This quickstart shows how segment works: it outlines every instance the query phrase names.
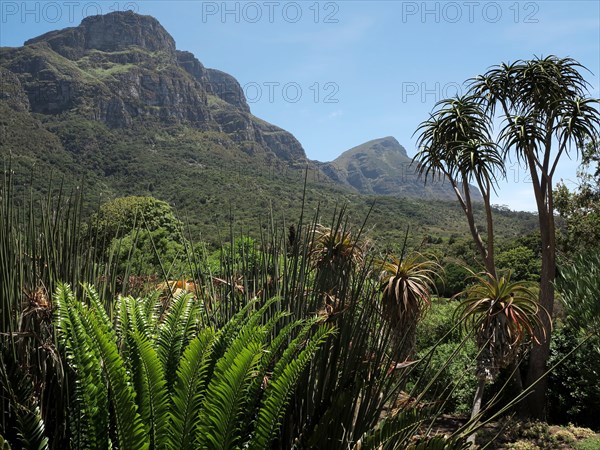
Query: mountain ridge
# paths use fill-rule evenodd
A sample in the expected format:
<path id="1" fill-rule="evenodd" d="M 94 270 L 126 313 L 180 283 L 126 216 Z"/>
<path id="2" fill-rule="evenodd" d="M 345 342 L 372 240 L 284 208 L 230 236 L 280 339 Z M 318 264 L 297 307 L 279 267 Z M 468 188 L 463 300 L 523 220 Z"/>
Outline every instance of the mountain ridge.
<path id="1" fill-rule="evenodd" d="M 445 180 L 429 180 L 426 185 L 422 178 L 415 172 L 415 165 L 404 147 L 392 135 L 382 138 L 374 139 L 354 147 L 344 152 L 333 161 L 326 163 L 320 163 L 321 170 L 333 180 L 360 193 L 370 195 L 400 196 L 417 197 L 425 199 L 438 199 L 455 200 L 455 194 L 449 182 Z M 476 187 L 471 186 L 474 201 L 482 201 L 481 195 Z"/>
<path id="2" fill-rule="evenodd" d="M 360 193 L 445 200 L 453 197 L 437 194 L 421 182 L 412 182 L 411 189 L 385 191 L 354 162 L 371 187 L 361 191 L 348 181 L 347 172 L 331 164 L 308 160 L 301 144 L 292 134 L 253 115 L 237 80 L 225 72 L 205 67 L 192 53 L 177 49 L 175 41 L 155 18 L 128 12 L 117 12 L 102 16 L 87 17 L 80 26 L 50 32 L 28 40 L 23 47 L 0 47 L 0 155 L 11 158 L 13 169 L 28 180 L 33 169 L 64 179 L 72 186 L 83 186 L 95 201 L 125 195 L 154 195 L 186 210 L 199 201 L 203 208 L 191 218 L 199 228 L 230 217 L 221 202 L 229 201 L 245 212 L 254 204 L 261 208 L 269 204 L 292 211 L 303 202 L 303 179 L 308 180 L 306 201 L 312 204 L 335 202 L 340 198 L 350 198 L 363 205 L 373 200 L 355 196 Z M 377 156 L 390 167 L 387 178 L 402 179 L 386 159 L 386 151 L 392 149 L 407 162 L 406 152 L 394 138 L 391 147 L 381 146 L 382 152 L 371 149 L 366 153 Z M 34 178 L 35 189 L 46 191 L 46 177 Z M 336 158 L 338 167 L 348 154 Z"/>

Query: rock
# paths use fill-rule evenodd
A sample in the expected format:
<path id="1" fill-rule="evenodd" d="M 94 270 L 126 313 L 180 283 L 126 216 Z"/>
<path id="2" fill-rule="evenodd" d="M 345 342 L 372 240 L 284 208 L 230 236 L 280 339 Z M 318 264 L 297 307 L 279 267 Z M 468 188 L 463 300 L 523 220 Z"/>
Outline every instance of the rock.
<path id="1" fill-rule="evenodd" d="M 250 112 L 244 93 L 239 83 L 235 78 L 228 74 L 215 69 L 208 69 L 208 89 L 213 93 L 226 102 L 246 112 Z"/>
<path id="2" fill-rule="evenodd" d="M 12 109 L 19 111 L 25 111 L 29 110 L 30 106 L 28 97 L 19 79 L 15 74 L 4 68 L 0 67 L 0 101 L 4 102 Z"/>
<path id="3" fill-rule="evenodd" d="M 81 58 L 85 52 L 92 49 L 107 52 L 114 52 L 126 50 L 133 46 L 138 46 L 150 52 L 163 52 L 175 60 L 175 41 L 156 19 L 150 16 L 139 15 L 131 11 L 119 11 L 103 15 L 98 15 L 86 17 L 79 26 L 62 30 L 50 32 L 25 42 L 25 45 L 31 45 L 40 42 L 46 42 L 57 53 L 69 59 L 74 60 Z"/>

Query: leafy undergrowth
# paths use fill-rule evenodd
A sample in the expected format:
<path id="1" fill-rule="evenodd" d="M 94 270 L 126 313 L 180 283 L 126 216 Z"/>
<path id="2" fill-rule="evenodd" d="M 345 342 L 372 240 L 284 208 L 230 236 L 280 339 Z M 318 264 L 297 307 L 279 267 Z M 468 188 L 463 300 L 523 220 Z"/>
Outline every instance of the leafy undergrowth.
<path id="1" fill-rule="evenodd" d="M 482 448 L 492 450 L 600 450 L 600 434 L 595 432 L 588 428 L 577 427 L 571 424 L 565 426 L 549 425 L 543 422 L 517 422 L 513 420 L 492 425 L 484 429 L 478 438 L 478 442 L 487 442 L 492 441 L 488 446 L 482 445 Z"/>
<path id="2" fill-rule="evenodd" d="M 588 428 L 579 427 L 571 424 L 564 426 L 552 425 L 542 422 L 520 422 L 514 419 L 508 419 L 486 425 L 477 435 L 478 450 L 600 450 L 600 434 Z M 432 432 L 436 434 L 449 435 L 465 424 L 466 418 L 452 415 L 443 415 L 437 421 Z"/>

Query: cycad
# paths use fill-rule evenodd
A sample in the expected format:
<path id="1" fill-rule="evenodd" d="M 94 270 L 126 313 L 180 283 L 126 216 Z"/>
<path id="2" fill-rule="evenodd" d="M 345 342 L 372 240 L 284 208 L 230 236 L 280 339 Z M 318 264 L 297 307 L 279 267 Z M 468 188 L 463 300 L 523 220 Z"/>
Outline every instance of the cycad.
<path id="1" fill-rule="evenodd" d="M 177 297 L 160 321 L 146 300 L 122 297 L 116 301 L 117 323 L 113 326 L 93 290 L 88 288 L 89 306 L 75 299 L 68 285 L 60 285 L 56 293 L 58 333 L 77 381 L 70 418 L 74 424 L 72 444 L 73 448 L 107 448 L 111 444 L 121 449 L 266 448 L 275 436 L 296 382 L 320 346 L 334 330 L 328 327 L 315 327 L 315 321 L 288 321 L 288 314 L 280 313 L 270 318 L 264 315 L 269 306 L 281 300 L 275 298 L 253 312 L 251 306 L 230 321 L 225 329 L 215 330 L 198 326 L 198 308 L 192 296 Z"/>

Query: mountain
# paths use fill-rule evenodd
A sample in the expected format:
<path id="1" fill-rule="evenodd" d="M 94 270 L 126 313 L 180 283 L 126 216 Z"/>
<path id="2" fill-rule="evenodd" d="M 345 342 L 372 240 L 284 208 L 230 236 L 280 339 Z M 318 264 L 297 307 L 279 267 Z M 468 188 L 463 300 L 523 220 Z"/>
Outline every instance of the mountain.
<path id="1" fill-rule="evenodd" d="M 83 20 L 79 26 L 51 32 L 29 40 L 21 48 L 1 48 L 3 97 L 15 109 L 48 116 L 61 117 L 77 115 L 84 119 L 97 121 L 113 129 L 132 127 L 135 121 L 156 122 L 163 126 L 185 124 L 199 130 L 225 133 L 246 152 L 270 155 L 288 162 L 306 161 L 306 157 L 301 145 L 290 133 L 256 118 L 251 114 L 240 85 L 232 76 L 217 70 L 205 68 L 191 53 L 177 50 L 173 39 L 155 18 L 127 11 L 88 17 Z"/>
<path id="2" fill-rule="evenodd" d="M 402 145 L 393 137 L 385 137 L 378 139 L 372 140 L 346 151 L 333 161 L 321 164 L 321 170 L 334 181 L 364 194 L 401 196 L 428 199 L 442 199 L 455 200 L 455 195 L 449 182 L 441 180 L 429 181 L 425 184 L 415 171 L 415 166 Z M 473 187 L 474 196 L 475 200 L 482 200 L 479 191 Z"/>
<path id="3" fill-rule="evenodd" d="M 229 74 L 205 67 L 192 53 L 178 50 L 173 39 L 156 19 L 131 12 L 116 12 L 101 16 L 88 16 L 76 27 L 51 32 L 27 41 L 21 48 L 0 48 L 0 158 L 11 170 L 15 183 L 14 194 L 26 200 L 30 188 L 43 193 L 62 185 L 64 190 L 83 189 L 88 213 L 100 203 L 122 195 L 150 195 L 168 201 L 202 238 L 218 243 L 234 221 L 247 232 L 267 227 L 272 216 L 281 221 L 297 220 L 303 207 L 328 223 L 338 204 L 350 204 L 354 223 L 360 224 L 370 210 L 371 232 L 389 241 L 397 241 L 409 224 L 414 235 L 458 235 L 466 230 L 458 205 L 438 200 L 451 198 L 448 188 L 422 185 L 406 168 L 409 161 L 403 148 L 392 138 L 379 139 L 352 149 L 330 164 L 308 160 L 300 143 L 289 132 L 253 116 L 238 82 Z M 522 231 L 513 225 L 506 233 L 517 234 Z M 425 209 L 422 198 L 428 198 Z"/>

